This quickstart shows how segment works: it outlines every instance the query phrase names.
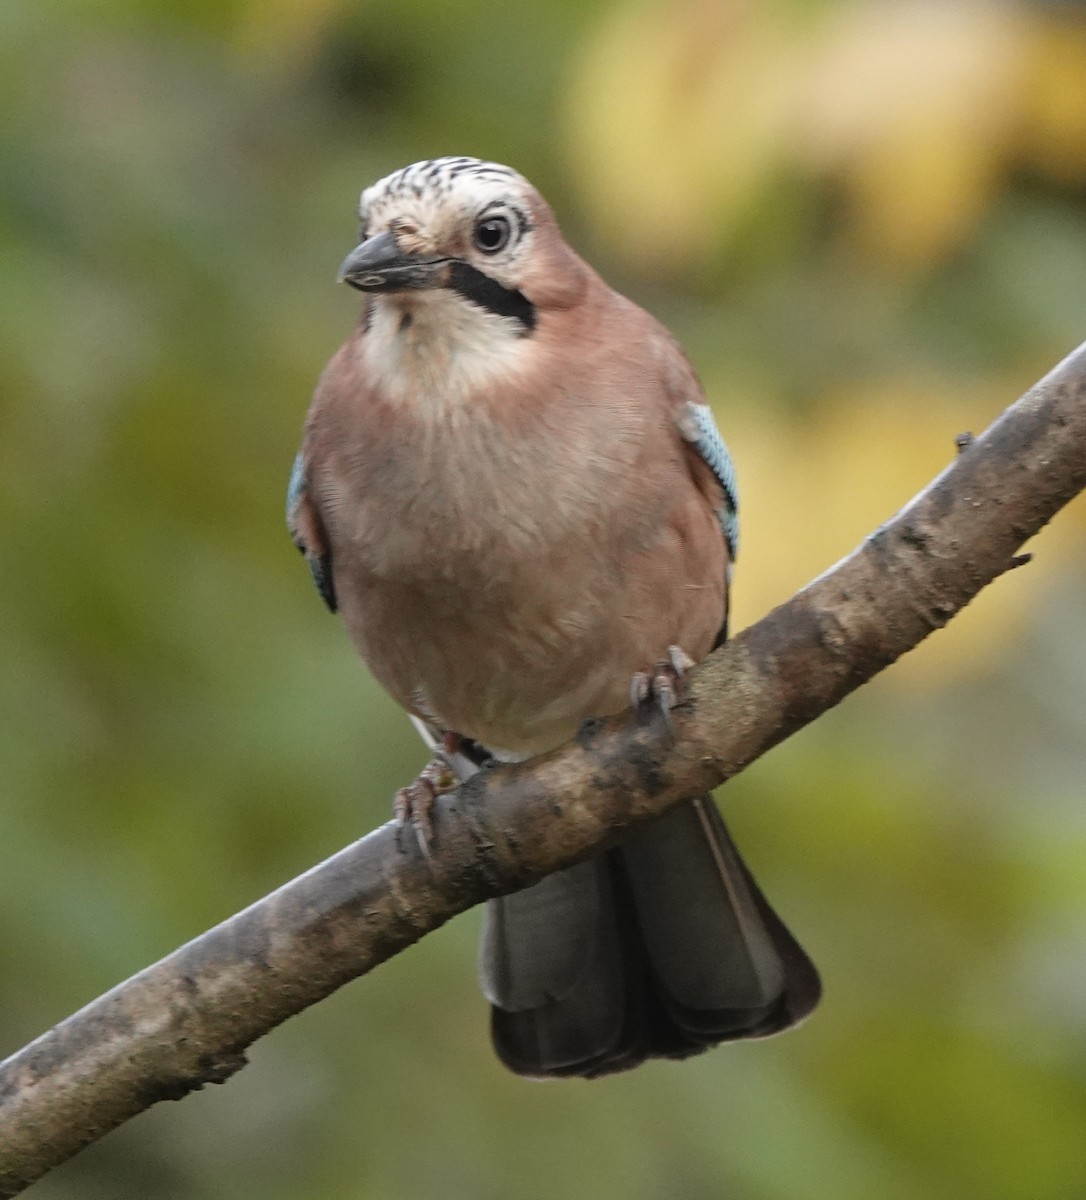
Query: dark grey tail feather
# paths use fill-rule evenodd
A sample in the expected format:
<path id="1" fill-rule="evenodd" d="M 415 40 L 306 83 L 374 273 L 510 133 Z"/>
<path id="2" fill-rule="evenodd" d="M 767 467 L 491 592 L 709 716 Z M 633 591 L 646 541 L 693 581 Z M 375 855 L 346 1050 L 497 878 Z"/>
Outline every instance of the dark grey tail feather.
<path id="1" fill-rule="evenodd" d="M 633 1067 L 648 1057 L 684 1058 L 725 1040 L 766 1036 L 794 1025 L 816 1006 L 822 988 L 813 964 L 766 901 L 735 848 L 711 798 L 703 796 L 633 834 L 614 851 L 547 878 L 524 892 L 490 902 L 482 946 L 481 969 L 484 991 L 492 1005 L 492 1035 L 498 1055 L 512 1070 L 528 1076 L 600 1075 Z"/>
<path id="2" fill-rule="evenodd" d="M 609 1060 L 629 1037 L 624 1028 L 628 989 L 622 939 L 616 935 L 620 915 L 606 860 L 597 858 L 552 875 L 526 890 L 489 903 L 481 950 L 481 974 L 484 993 L 492 1005 L 494 1041 L 499 1056 L 514 1071 L 527 1075 L 581 1073 L 586 1065 Z"/>

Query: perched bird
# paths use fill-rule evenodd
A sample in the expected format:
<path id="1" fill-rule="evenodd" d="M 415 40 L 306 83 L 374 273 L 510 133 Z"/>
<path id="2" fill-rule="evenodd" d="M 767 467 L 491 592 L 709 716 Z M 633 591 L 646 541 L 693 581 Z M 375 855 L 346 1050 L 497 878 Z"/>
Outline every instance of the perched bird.
<path id="1" fill-rule="evenodd" d="M 366 296 L 360 321 L 319 380 L 289 489 L 288 522 L 326 604 L 341 613 L 352 641 L 378 680 L 413 718 L 442 760 L 464 776 L 487 758 L 518 761 L 568 741 L 585 718 L 618 713 L 633 700 L 667 704 L 686 663 L 704 656 L 726 637 L 728 587 L 737 541 L 736 493 L 731 462 L 692 368 L 675 340 L 653 317 L 613 290 L 567 245 L 546 202 L 529 182 L 507 166 L 453 156 L 417 163 L 389 175 L 361 193 L 361 242 L 344 260 L 339 277 Z M 526 1076 L 596 1076 L 634 1066 L 649 1057 L 683 1057 L 722 1041 L 775 1034 L 809 1014 L 821 994 L 816 969 L 767 902 L 737 852 L 710 797 L 705 795 L 630 834 L 617 848 L 489 905 L 480 962 L 495 1048 L 506 1066 Z M 400 796 L 402 815 L 427 835 L 426 788 L 435 771 Z"/>

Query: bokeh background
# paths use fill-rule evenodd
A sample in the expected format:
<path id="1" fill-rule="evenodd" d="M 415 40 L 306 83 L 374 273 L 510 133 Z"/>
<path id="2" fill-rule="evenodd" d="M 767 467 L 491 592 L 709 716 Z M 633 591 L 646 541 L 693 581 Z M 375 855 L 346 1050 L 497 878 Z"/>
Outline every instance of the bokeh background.
<path id="1" fill-rule="evenodd" d="M 849 550 L 952 458 L 956 433 L 980 429 L 1086 335 L 1086 8 L 1080 4 L 840 0 L 358 0 L 2 0 L 0 37 L 0 1053 L 13 1050 L 92 997 L 387 818 L 391 794 L 422 762 L 412 730 L 356 662 L 338 622 L 324 612 L 282 527 L 282 493 L 315 376 L 355 319 L 358 298 L 333 284 L 363 185 L 414 159 L 463 152 L 510 162 L 542 187 L 575 245 L 612 281 L 670 324 L 695 359 L 739 465 L 744 525 L 735 615 L 745 625 Z M 1035 563 L 1004 578 L 919 651 L 728 786 L 719 798 L 759 878 L 825 972 L 826 1000 L 814 1019 L 790 1035 L 593 1083 L 529 1084 L 504 1073 L 491 1055 L 473 969 L 479 913 L 469 914 L 262 1041 L 237 1079 L 140 1117 L 35 1186 L 41 1200 L 596 1198 L 707 1200 L 1070 1200 L 1086 1192 L 1086 513 L 1079 501 L 1034 543 Z"/>

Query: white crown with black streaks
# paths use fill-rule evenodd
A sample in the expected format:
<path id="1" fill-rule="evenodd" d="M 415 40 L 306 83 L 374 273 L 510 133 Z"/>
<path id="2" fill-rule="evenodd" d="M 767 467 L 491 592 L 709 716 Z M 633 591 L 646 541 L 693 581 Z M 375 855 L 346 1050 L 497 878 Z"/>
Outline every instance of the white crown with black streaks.
<path id="1" fill-rule="evenodd" d="M 424 216 L 450 210 L 482 212 L 492 204 L 508 207 L 522 226 L 521 233 L 530 223 L 527 195 L 533 187 L 522 175 L 507 166 L 466 156 L 456 156 L 421 161 L 405 167 L 381 179 L 362 192 L 359 207 L 364 235 L 378 231 L 395 218 L 406 215 Z"/>

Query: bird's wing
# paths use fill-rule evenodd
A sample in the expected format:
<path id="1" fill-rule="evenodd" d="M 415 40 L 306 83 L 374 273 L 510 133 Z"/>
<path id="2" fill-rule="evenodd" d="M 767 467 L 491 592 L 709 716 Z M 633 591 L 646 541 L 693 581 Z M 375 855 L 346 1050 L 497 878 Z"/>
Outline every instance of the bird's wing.
<path id="1" fill-rule="evenodd" d="M 287 491 L 286 512 L 287 526 L 295 545 L 304 556 L 317 589 L 330 611 L 336 612 L 337 606 L 332 567 L 332 558 L 324 528 L 309 491 L 303 454 L 299 453 L 294 462 Z"/>
<path id="2" fill-rule="evenodd" d="M 663 390 L 672 420 L 687 451 L 689 466 L 695 482 L 716 515 L 727 550 L 726 583 L 730 584 L 732 568 L 737 555 L 739 538 L 738 495 L 734 465 L 726 444 L 717 426 L 696 374 L 678 343 L 664 330 L 664 336 L 657 341 L 657 360 L 663 384 Z M 726 603 L 721 627 L 713 648 L 722 644 L 727 636 L 728 616 Z"/>
<path id="3" fill-rule="evenodd" d="M 738 493 L 733 462 L 695 372 L 678 342 L 661 326 L 658 335 L 653 341 L 657 366 L 663 386 L 663 393 L 672 418 L 683 440 L 692 452 L 694 478 L 712 504 L 721 525 L 728 551 L 729 563 L 735 562 L 738 546 Z"/>
<path id="4" fill-rule="evenodd" d="M 682 436 L 709 469 L 721 489 L 722 497 L 717 507 L 717 513 L 727 544 L 730 562 L 734 562 L 737 555 L 739 531 L 738 516 L 738 496 L 734 465 L 726 444 L 718 429 L 711 409 L 705 401 L 700 399 L 685 399 L 678 411 L 678 426 Z"/>

